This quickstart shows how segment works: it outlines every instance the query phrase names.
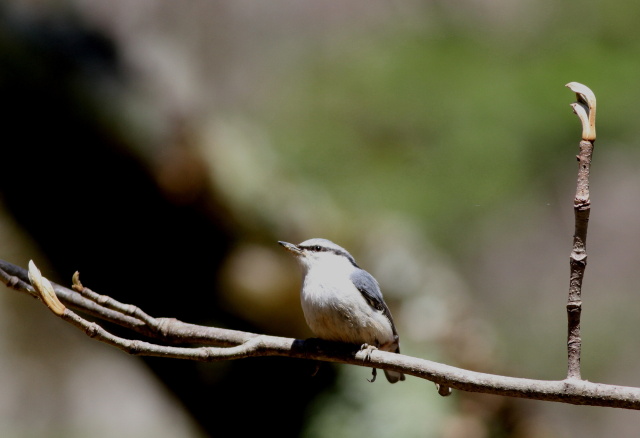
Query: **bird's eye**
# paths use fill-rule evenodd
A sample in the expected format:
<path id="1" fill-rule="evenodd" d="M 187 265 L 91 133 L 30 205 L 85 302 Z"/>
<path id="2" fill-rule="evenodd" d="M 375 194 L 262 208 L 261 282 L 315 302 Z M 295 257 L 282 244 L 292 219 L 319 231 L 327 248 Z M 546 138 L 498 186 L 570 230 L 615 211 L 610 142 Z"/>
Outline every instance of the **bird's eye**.
<path id="1" fill-rule="evenodd" d="M 312 247 L 313 250 L 317 252 L 320 252 L 322 248 L 318 245 L 316 245 Z"/>

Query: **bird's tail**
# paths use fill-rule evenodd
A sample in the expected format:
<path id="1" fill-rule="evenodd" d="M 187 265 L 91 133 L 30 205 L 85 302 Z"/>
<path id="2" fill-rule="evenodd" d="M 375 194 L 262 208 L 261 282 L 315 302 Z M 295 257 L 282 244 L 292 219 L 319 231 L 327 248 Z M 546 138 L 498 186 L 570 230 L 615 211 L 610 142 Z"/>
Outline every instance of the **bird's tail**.
<path id="1" fill-rule="evenodd" d="M 393 371 L 384 370 L 385 375 L 387 379 L 390 383 L 395 383 L 399 381 L 403 381 L 405 380 L 405 376 L 404 374 L 399 372 Z"/>
<path id="2" fill-rule="evenodd" d="M 405 375 L 399 372 L 393 371 L 384 370 L 385 375 L 388 381 L 393 384 L 399 381 L 405 381 Z M 399 340 L 397 334 L 395 334 L 395 341 L 387 351 L 392 351 L 398 354 L 400 353 Z"/>

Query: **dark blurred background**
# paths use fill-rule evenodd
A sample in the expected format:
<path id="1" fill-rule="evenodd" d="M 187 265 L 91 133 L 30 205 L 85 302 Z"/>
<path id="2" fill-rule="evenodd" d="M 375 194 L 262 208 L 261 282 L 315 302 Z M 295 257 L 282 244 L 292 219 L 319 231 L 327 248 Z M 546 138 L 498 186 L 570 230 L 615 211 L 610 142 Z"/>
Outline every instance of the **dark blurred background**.
<path id="1" fill-rule="evenodd" d="M 378 279 L 398 325 L 404 353 L 479 371 L 542 379 L 565 377 L 566 300 L 573 219 L 572 207 L 580 126 L 569 105 L 576 97 L 563 85 L 574 80 L 590 86 L 598 98 L 598 137 L 592 175 L 592 210 L 583 313 L 583 377 L 591 381 L 639 386 L 637 332 L 640 178 L 637 168 L 639 45 L 636 21 L 640 7 L 631 2 L 475 1 L 274 1 L 264 4 L 247 1 L 7 1 L 0 4 L 0 88 L 2 124 L 0 186 L 0 258 L 24 266 L 32 258 L 50 279 L 67 285 L 77 269 L 85 286 L 151 313 L 195 323 L 300 338 L 310 337 L 299 306 L 300 269 L 275 243 L 325 236 L 347 248 Z M 0 296 L 0 436 L 15 437 L 191 437 L 276 434 L 288 437 L 497 437 L 636 436 L 635 413 L 459 393 L 443 400 L 430 383 L 410 377 L 403 384 L 367 383 L 367 368 L 325 365 L 314 378 L 312 363 L 270 358 L 211 364 L 130 357 L 92 340 L 52 316 L 38 303 L 6 289 Z"/>

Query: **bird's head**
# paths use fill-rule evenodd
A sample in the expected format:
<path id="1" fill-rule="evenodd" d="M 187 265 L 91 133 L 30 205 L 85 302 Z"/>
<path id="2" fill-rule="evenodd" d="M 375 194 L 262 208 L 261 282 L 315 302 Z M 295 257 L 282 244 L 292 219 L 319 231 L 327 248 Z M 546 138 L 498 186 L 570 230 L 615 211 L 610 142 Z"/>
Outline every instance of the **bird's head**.
<path id="1" fill-rule="evenodd" d="M 348 251 L 336 244 L 326 239 L 318 238 L 313 238 L 296 245 L 291 243 L 280 241 L 278 243 L 295 256 L 301 263 L 305 267 L 307 271 L 317 266 L 326 265 L 342 264 L 347 263 L 355 267 L 358 267 L 354 259 Z"/>

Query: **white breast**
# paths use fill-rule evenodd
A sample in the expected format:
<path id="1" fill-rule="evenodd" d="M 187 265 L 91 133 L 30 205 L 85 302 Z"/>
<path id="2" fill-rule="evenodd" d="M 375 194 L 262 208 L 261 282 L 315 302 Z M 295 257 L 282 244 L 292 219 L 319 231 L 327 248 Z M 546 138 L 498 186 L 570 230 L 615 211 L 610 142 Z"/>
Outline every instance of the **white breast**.
<path id="1" fill-rule="evenodd" d="M 301 302 L 306 321 L 316 336 L 323 339 L 359 344 L 365 343 L 383 348 L 394 344 L 394 335 L 388 318 L 381 312 L 371 307 L 350 280 L 349 274 L 353 271 L 352 265 L 344 263 L 341 259 L 333 263 L 324 262 L 319 266 L 313 267 L 306 272 L 301 293 Z"/>

